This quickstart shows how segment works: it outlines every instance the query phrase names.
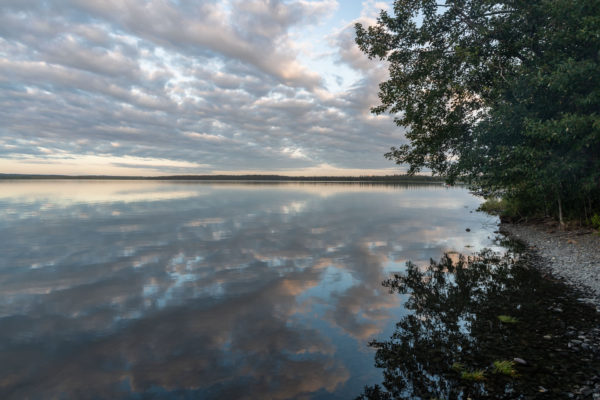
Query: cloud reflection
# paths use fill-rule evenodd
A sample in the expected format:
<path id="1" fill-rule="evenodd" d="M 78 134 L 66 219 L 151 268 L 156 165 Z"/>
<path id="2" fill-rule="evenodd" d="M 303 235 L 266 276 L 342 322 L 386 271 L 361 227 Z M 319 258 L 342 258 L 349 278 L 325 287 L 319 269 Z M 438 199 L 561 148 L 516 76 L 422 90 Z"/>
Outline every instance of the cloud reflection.
<path id="1" fill-rule="evenodd" d="M 5 362 L 0 366 L 0 392 L 6 399 L 45 396 L 128 398 L 137 396 L 180 397 L 187 393 L 206 398 L 292 398 L 333 392 L 351 394 L 364 385 L 371 366 L 369 355 L 360 367 L 348 361 L 349 354 L 393 325 L 392 313 L 402 312 L 397 296 L 390 296 L 381 284 L 391 270 L 401 269 L 406 258 L 422 263 L 443 253 L 449 245 L 486 243 L 485 217 L 467 212 L 479 203 L 464 190 L 397 187 L 336 187 L 337 192 L 326 197 L 318 194 L 329 185 L 216 185 L 153 182 L 149 185 L 117 181 L 104 187 L 107 193 L 127 194 L 124 202 L 117 194 L 110 203 L 93 194 L 90 199 L 64 202 L 65 194 L 54 196 L 51 188 L 3 185 L 0 208 L 16 210 L 13 216 L 0 217 L 0 250 L 5 256 L 0 262 L 0 355 Z M 102 191 L 103 183 L 73 183 L 72 194 Z M 473 231 L 467 234 L 461 226 L 467 222 Z"/>

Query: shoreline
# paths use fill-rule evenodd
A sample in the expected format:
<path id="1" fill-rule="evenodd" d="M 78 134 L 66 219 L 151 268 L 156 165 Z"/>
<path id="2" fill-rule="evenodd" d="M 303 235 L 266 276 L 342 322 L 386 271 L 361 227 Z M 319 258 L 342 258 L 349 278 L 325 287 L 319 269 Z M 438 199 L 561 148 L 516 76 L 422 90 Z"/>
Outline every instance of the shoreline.
<path id="1" fill-rule="evenodd" d="M 600 236 L 591 230 L 571 230 L 561 231 L 550 225 L 537 223 L 532 224 L 501 222 L 499 232 L 509 238 L 517 240 L 523 243 L 527 249 L 538 257 L 541 263 L 538 267 L 545 269 L 553 276 L 562 280 L 569 286 L 582 293 L 582 297 L 578 300 L 594 305 L 600 313 Z"/>
<path id="2" fill-rule="evenodd" d="M 510 239 L 525 245 L 525 253 L 531 256 L 531 261 L 534 267 L 546 274 L 545 278 L 554 279 L 561 281 L 578 296 L 577 301 L 588 304 L 600 314 L 600 236 L 592 230 L 580 230 L 561 231 L 552 225 L 537 223 L 532 224 L 501 222 L 499 228 L 499 233 Z M 568 351 L 580 354 L 582 358 L 581 371 L 586 377 L 584 384 L 576 385 L 567 397 L 581 399 L 600 400 L 600 374 L 587 370 L 585 360 L 596 358 L 600 355 L 600 326 L 593 326 L 584 330 L 577 330 L 571 326 L 565 326 L 563 335 L 567 341 Z"/>

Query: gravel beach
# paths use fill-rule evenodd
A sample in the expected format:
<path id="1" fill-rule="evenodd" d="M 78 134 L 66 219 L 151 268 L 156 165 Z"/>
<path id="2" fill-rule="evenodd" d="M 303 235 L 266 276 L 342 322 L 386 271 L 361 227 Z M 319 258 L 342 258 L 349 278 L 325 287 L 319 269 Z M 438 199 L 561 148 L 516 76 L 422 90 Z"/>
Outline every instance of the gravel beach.
<path id="1" fill-rule="evenodd" d="M 524 243 L 542 259 L 554 276 L 563 278 L 567 283 L 581 290 L 585 295 L 585 300 L 594 304 L 600 312 L 600 236 L 589 230 L 574 230 L 560 231 L 554 226 L 542 224 L 523 224 L 501 223 L 500 232 Z"/>
<path id="2" fill-rule="evenodd" d="M 560 231 L 554 226 L 542 224 L 515 224 L 503 222 L 500 226 L 500 233 L 524 243 L 540 260 L 540 268 L 549 270 L 552 276 L 564 279 L 567 283 L 582 293 L 581 301 L 592 304 L 600 313 L 600 236 L 596 233 L 589 230 L 578 230 Z M 565 336 L 569 339 L 568 343 L 569 351 L 581 354 L 582 360 L 600 357 L 600 327 L 597 326 L 585 331 L 578 331 L 571 327 L 566 327 Z M 582 372 L 587 379 L 583 385 L 575 386 L 572 392 L 566 397 L 574 399 L 583 399 L 600 400 L 600 373 L 587 371 L 582 363 Z"/>

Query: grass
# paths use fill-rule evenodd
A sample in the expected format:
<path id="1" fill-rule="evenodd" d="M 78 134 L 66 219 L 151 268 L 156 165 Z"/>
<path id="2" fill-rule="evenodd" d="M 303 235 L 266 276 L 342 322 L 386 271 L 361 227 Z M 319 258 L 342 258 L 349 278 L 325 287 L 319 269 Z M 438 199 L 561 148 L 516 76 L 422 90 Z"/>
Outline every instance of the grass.
<path id="1" fill-rule="evenodd" d="M 451 367 L 454 371 L 459 372 L 461 372 L 465 370 L 465 368 L 464 364 L 458 362 L 454 362 Z"/>
<path id="2" fill-rule="evenodd" d="M 485 380 L 485 371 L 480 369 L 476 370 L 470 371 L 462 371 L 461 374 L 461 378 L 465 380 L 476 381 L 481 381 Z"/>
<path id="3" fill-rule="evenodd" d="M 490 214 L 497 215 L 503 214 L 507 208 L 507 204 L 506 200 L 494 197 L 486 199 L 479 207 L 479 210 L 486 212 Z"/>
<path id="4" fill-rule="evenodd" d="M 470 371 L 467 371 L 465 365 L 458 362 L 454 362 L 451 367 L 456 372 L 460 373 L 461 379 L 465 380 L 474 381 L 481 381 L 485 380 L 485 371 L 481 369 L 474 370 Z"/>
<path id="5" fill-rule="evenodd" d="M 517 372 L 515 368 L 515 363 L 512 361 L 506 360 L 502 360 L 504 361 L 494 361 L 493 364 L 493 373 L 505 375 L 513 377 L 517 377 Z"/>
<path id="6" fill-rule="evenodd" d="M 514 324 L 519 322 L 518 319 L 515 318 L 511 316 L 505 315 L 498 315 L 498 319 L 503 323 L 508 324 Z"/>

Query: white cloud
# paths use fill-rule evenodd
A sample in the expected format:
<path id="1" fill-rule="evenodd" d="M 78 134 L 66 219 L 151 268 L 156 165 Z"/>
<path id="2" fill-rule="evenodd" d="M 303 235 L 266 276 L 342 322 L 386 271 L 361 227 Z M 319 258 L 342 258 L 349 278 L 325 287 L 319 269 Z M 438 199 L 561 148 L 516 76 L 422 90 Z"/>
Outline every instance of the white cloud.
<path id="1" fill-rule="evenodd" d="M 0 158 L 3 171 L 32 171 L 43 162 L 45 172 L 78 173 L 110 173 L 145 174 L 165 171 L 197 173 L 216 171 L 297 171 L 322 173 L 322 165 L 345 171 L 386 171 L 392 167 L 381 155 L 403 138 L 388 116 L 373 118 L 368 109 L 377 103 L 377 83 L 386 77 L 386 67 L 366 59 L 355 46 L 352 25 L 337 16 L 345 7 L 334 1 L 268 0 L 218 2 L 117 0 L 63 0 L 51 2 L 33 1 L 8 1 L 0 11 Z M 64 159 L 66 154 L 80 160 L 95 154 L 105 161 L 85 167 Z M 366 21 L 370 12 L 381 4 L 365 2 L 360 20 Z M 169 160 L 182 163 L 162 162 L 127 162 L 131 160 Z M 98 172 L 101 164 L 107 166 L 105 172 Z"/>
<path id="2" fill-rule="evenodd" d="M 282 154 L 288 155 L 292 158 L 297 159 L 309 159 L 309 157 L 301 150 L 303 149 L 286 147 L 281 150 Z"/>

